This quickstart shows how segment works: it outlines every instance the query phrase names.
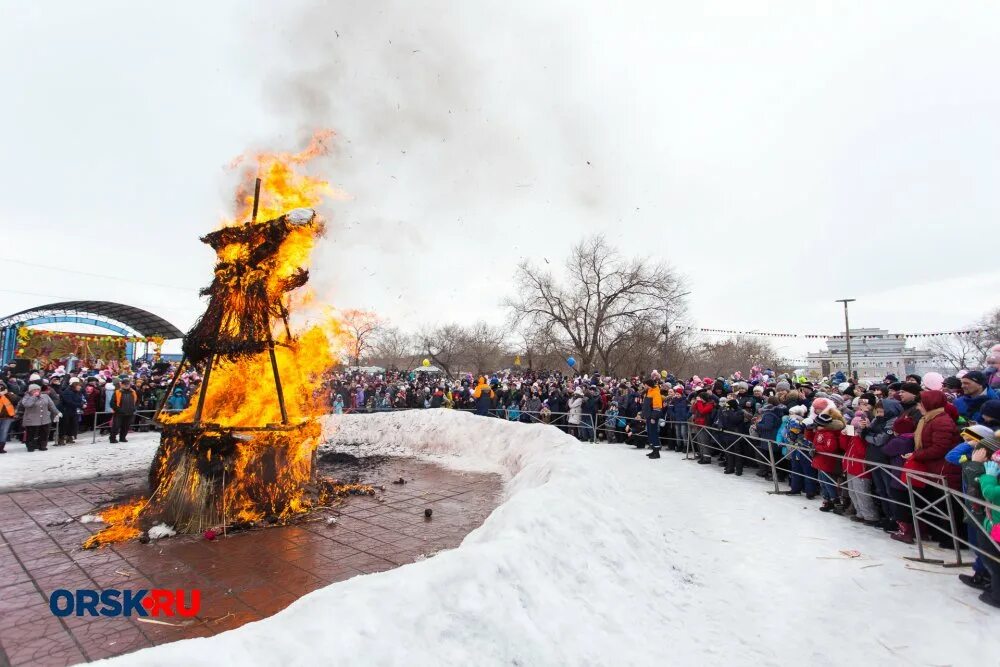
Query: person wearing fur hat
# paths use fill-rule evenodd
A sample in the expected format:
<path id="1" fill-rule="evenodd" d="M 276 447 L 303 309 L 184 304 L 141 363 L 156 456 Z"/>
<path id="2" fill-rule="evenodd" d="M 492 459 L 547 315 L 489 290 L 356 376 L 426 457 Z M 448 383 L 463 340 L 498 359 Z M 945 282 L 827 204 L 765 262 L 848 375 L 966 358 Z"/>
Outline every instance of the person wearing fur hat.
<path id="1" fill-rule="evenodd" d="M 791 489 L 784 495 L 799 496 L 804 490 L 808 499 L 813 499 L 818 493 L 816 473 L 811 464 L 812 449 L 811 444 L 805 436 L 806 427 L 805 422 L 807 411 L 806 407 L 802 405 L 790 407 L 787 424 L 779 429 L 778 440 L 784 446 L 782 451 L 783 455 L 787 455 L 790 463 L 789 481 Z"/>
<path id="2" fill-rule="evenodd" d="M 969 421 L 978 422 L 980 418 L 982 406 L 988 401 L 1000 398 L 994 390 L 989 387 L 986 377 L 981 371 L 969 371 L 960 379 L 962 395 L 955 399 L 954 404 L 960 415 Z"/>
<path id="3" fill-rule="evenodd" d="M 49 396 L 43 393 L 40 384 L 30 384 L 25 395 L 18 404 L 18 412 L 21 417 L 26 433 L 26 447 L 28 451 L 46 451 L 49 432 L 51 424 L 62 416 Z"/>
<path id="4" fill-rule="evenodd" d="M 814 403 L 814 416 L 811 421 L 807 420 L 806 425 L 814 427 L 813 447 L 816 453 L 811 464 L 818 474 L 821 493 L 825 501 L 819 509 L 824 512 L 829 512 L 835 509 L 838 496 L 838 488 L 835 480 L 840 468 L 839 460 L 830 454 L 837 454 L 839 447 L 839 434 L 847 426 L 843 417 L 831 400 L 818 398 Z"/>
<path id="5" fill-rule="evenodd" d="M 582 438 L 582 430 L 580 427 L 582 419 L 583 407 L 585 400 L 584 391 L 579 387 L 577 387 L 567 402 L 568 410 L 568 417 L 567 422 L 569 426 L 569 432 L 578 438 Z"/>

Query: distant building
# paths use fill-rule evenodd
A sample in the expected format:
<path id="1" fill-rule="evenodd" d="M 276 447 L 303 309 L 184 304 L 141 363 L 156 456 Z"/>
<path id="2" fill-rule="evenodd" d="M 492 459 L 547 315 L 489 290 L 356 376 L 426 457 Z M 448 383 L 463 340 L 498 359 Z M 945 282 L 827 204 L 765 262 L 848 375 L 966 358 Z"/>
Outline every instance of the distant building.
<path id="1" fill-rule="evenodd" d="M 884 329 L 851 329 L 851 352 L 853 370 L 859 378 L 882 378 L 891 373 L 902 379 L 905 375 L 913 373 L 921 375 L 931 371 L 941 371 L 930 351 L 906 347 L 906 337 L 901 334 L 893 334 Z M 846 376 L 848 371 L 846 338 L 843 334 L 826 339 L 827 350 L 807 354 L 808 373 L 815 377 L 829 376 L 841 370 Z"/>

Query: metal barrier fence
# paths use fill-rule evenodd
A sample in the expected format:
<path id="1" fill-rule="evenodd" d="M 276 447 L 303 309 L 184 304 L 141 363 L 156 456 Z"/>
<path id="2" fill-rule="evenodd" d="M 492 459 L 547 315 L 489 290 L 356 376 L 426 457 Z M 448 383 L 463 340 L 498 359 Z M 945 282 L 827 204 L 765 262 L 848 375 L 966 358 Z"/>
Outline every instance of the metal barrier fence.
<path id="1" fill-rule="evenodd" d="M 114 412 L 106 411 L 93 413 L 78 415 L 79 419 L 77 433 L 80 433 L 79 426 L 87 424 L 86 429 L 82 432 L 92 431 L 91 443 L 95 443 L 99 432 L 111 430 Z M 130 428 L 131 432 L 143 432 L 149 430 L 156 430 L 157 426 L 153 420 L 154 409 L 138 410 L 134 413 Z M 16 429 L 12 426 L 8 433 L 8 444 L 14 439 L 19 439 L 22 443 L 27 441 L 27 429 L 18 419 L 13 421 L 21 427 Z M 50 430 L 46 438 L 46 443 L 50 440 L 57 442 L 62 434 L 62 419 L 58 419 L 48 425 Z M 160 412 L 168 414 L 181 412 L 181 410 L 166 410 Z"/>
<path id="2" fill-rule="evenodd" d="M 659 444 L 684 452 L 685 460 L 697 459 L 710 452 L 728 457 L 737 457 L 763 468 L 775 486 L 771 494 L 781 494 L 781 479 L 797 477 L 804 483 L 833 487 L 836 499 L 852 495 L 870 499 L 887 520 L 905 516 L 913 526 L 918 557 L 906 557 L 913 561 L 942 564 L 946 567 L 963 567 L 962 545 L 980 556 L 1000 563 L 1000 546 L 988 533 L 971 507 L 977 507 L 985 511 L 1000 511 L 1000 507 L 949 487 L 943 476 L 884 463 L 849 457 L 842 453 L 824 452 L 820 454 L 836 460 L 841 470 L 846 462 L 863 464 L 868 479 L 880 474 L 896 480 L 902 488 L 897 497 L 876 493 L 873 483 L 870 491 L 848 487 L 846 481 L 852 476 L 822 473 L 811 466 L 816 451 L 812 447 L 793 443 L 781 443 L 745 433 L 729 431 L 710 426 L 699 426 L 692 423 L 662 420 Z M 549 424 L 586 442 L 596 443 L 602 434 L 610 443 L 622 436 L 646 444 L 645 419 L 618 414 L 596 413 L 539 412 L 498 408 L 489 411 L 489 416 L 513 421 Z M 929 531 L 937 532 L 942 541 L 951 541 L 955 559 L 953 563 L 926 557 L 925 542 Z M 393 408 L 372 412 L 422 409 L 426 408 Z M 578 423 L 568 423 L 572 416 L 580 417 Z M 962 523 L 971 529 L 962 535 Z M 799 466 L 785 465 L 798 460 Z M 518 419 L 510 419 L 512 411 Z M 932 489 L 931 494 L 920 489 Z"/>

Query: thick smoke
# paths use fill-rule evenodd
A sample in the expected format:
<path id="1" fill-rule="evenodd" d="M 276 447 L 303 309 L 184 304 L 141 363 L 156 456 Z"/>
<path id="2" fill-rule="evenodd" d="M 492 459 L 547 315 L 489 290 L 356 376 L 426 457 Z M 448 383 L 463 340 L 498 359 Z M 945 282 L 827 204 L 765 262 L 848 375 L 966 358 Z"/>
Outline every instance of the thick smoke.
<path id="1" fill-rule="evenodd" d="M 331 211 L 330 242 L 319 249 L 316 277 L 321 295 L 343 302 L 344 250 L 351 254 L 352 276 L 392 285 L 412 282 L 414 277 L 433 279 L 439 264 L 421 259 L 428 254 L 455 260 L 448 239 L 480 238 L 484 255 L 504 250 L 506 263 L 519 257 L 516 236 L 536 233 L 544 215 L 565 215 L 568 207 L 586 217 L 600 210 L 605 180 L 589 140 L 596 128 L 584 118 L 586 104 L 575 98 L 572 44 L 556 18 L 548 20 L 537 12 L 526 18 L 507 6 L 472 3 L 348 2 L 342 0 L 284 7 L 274 18 L 277 28 L 266 51 L 278 55 L 264 65 L 263 102 L 279 120 L 288 141 L 301 145 L 316 128 L 329 127 L 337 133 L 329 159 L 318 167 L 352 198 L 350 202 L 337 202 Z M 394 300 L 409 300 L 409 293 L 401 290 Z"/>

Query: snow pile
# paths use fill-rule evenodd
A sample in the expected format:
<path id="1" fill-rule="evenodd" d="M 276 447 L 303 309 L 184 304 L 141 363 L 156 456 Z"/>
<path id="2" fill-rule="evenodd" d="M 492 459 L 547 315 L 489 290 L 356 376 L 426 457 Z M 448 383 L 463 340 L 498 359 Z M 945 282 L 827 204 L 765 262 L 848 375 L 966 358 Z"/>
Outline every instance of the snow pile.
<path id="1" fill-rule="evenodd" d="M 161 522 L 151 527 L 147 532 L 148 537 L 153 540 L 176 536 L 176 531 L 170 526 Z"/>
<path id="2" fill-rule="evenodd" d="M 961 586 L 951 571 L 920 565 L 930 573 L 911 570 L 900 557 L 913 551 L 869 528 L 817 512 L 815 503 L 768 495 L 757 479 L 723 477 L 715 466 L 698 466 L 672 453 L 655 462 L 622 445 L 583 445 L 550 427 L 522 425 L 442 409 L 391 414 L 344 416 L 331 423 L 333 446 L 343 449 L 360 442 L 357 453 L 416 454 L 463 467 L 503 471 L 509 478 L 506 501 L 458 548 L 394 570 L 351 579 L 308 594 L 274 617 L 210 638 L 168 644 L 118 658 L 122 663 L 216 665 L 222 655 L 232 664 L 313 664 L 345 659 L 365 665 L 766 664 L 973 664 L 983 657 L 982 633 L 994 612 L 979 605 L 976 592 Z M 858 550 L 860 558 L 846 557 L 841 550 Z"/>
<path id="3" fill-rule="evenodd" d="M 82 434 L 77 443 L 59 447 L 50 444 L 47 451 L 29 453 L 21 443 L 14 441 L 7 442 L 7 453 L 0 458 L 0 492 L 34 485 L 85 479 L 103 476 L 140 472 L 147 470 L 158 447 L 160 434 L 155 432 L 129 433 L 128 443 L 110 444 L 107 436 L 99 437 L 93 444 L 90 440 L 91 434 Z"/>
<path id="4" fill-rule="evenodd" d="M 89 523 L 103 523 L 104 521 L 100 515 L 86 514 L 79 518 L 79 522 L 84 524 Z"/>

